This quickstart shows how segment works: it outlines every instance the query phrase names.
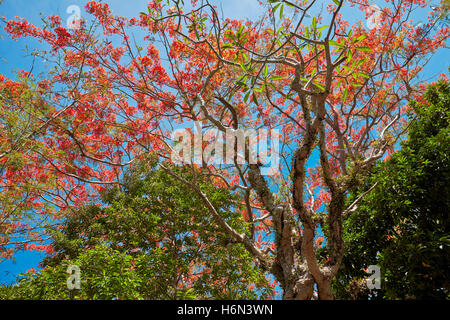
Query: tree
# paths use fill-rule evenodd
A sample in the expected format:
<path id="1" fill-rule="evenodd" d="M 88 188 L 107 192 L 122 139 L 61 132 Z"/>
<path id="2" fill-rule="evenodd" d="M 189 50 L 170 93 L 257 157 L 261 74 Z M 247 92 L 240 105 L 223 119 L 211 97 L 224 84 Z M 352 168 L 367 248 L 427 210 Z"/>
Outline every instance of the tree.
<path id="1" fill-rule="evenodd" d="M 148 11 L 132 19 L 112 15 L 107 4 L 90 1 L 85 8 L 95 19 L 83 22 L 80 29 L 69 31 L 64 28 L 59 17 L 51 16 L 42 29 L 23 20 L 7 21 L 5 29 L 12 37 L 31 36 L 49 44 L 55 67 L 52 75 L 38 81 L 46 90 L 45 103 L 51 110 L 37 122 L 49 121 L 37 138 L 50 150 L 57 150 L 55 157 L 41 156 L 42 162 L 32 175 L 54 175 L 59 183 L 48 188 L 56 196 L 48 198 L 58 212 L 71 210 L 73 203 L 83 203 L 106 185 L 118 183 L 127 165 L 150 154 L 158 156 L 158 165 L 199 195 L 218 227 L 236 242 L 243 245 L 263 271 L 274 276 L 283 290 L 283 299 L 312 299 L 317 284 L 318 299 L 332 299 L 331 284 L 340 267 L 344 252 L 342 230 L 347 192 L 360 183 L 374 165 L 401 138 L 405 124 L 406 101 L 417 97 L 424 89 L 418 77 L 425 61 L 444 43 L 448 36 L 447 28 L 434 30 L 438 18 L 432 16 L 429 24 L 412 28 L 409 14 L 424 5 L 422 1 L 401 0 L 382 10 L 379 26 L 369 31 L 358 23 L 351 25 L 340 14 L 344 1 L 336 1 L 307 23 L 308 13 L 319 11 L 316 1 L 268 1 L 266 15 L 259 21 L 241 21 L 221 18 L 216 7 L 208 1 L 191 1 L 191 9 L 184 9 L 184 0 L 167 1 L 153 0 L 148 3 Z M 271 152 L 283 162 L 267 175 L 264 159 L 253 163 L 250 152 L 243 152 L 243 160 L 238 156 L 239 144 L 236 138 L 224 144 L 236 154 L 226 163 L 214 164 L 207 160 L 191 162 L 193 178 L 189 179 L 173 170 L 169 164 L 173 150 L 173 126 L 185 128 L 193 123 L 201 134 L 214 127 L 216 134 L 247 129 L 281 129 L 280 151 L 271 143 Z M 238 196 L 244 208 L 245 232 L 229 224 L 199 183 L 205 177 L 212 186 L 225 187 Z M 324 260 L 316 255 L 318 230 L 326 227 L 328 255 Z M 366 1 L 346 1 L 352 11 L 367 10 L 369 6 Z M 132 41 L 131 33 L 136 27 L 146 32 L 145 38 Z M 0 160 L 8 159 L 13 150 L 7 150 Z M 17 185 L 11 177 L 6 183 Z"/>
<path id="2" fill-rule="evenodd" d="M 344 231 L 347 250 L 343 260 L 343 265 L 336 280 L 336 285 L 343 298 L 348 296 L 348 284 L 364 276 L 363 269 L 372 264 L 381 267 L 382 289 L 376 296 L 392 299 L 449 299 L 450 275 L 448 270 L 450 247 L 450 222 L 448 217 L 450 193 L 449 184 L 450 175 L 449 162 L 450 87 L 448 81 L 441 81 L 429 87 L 423 97 L 417 101 L 410 101 L 412 121 L 408 129 L 408 140 L 402 144 L 402 149 L 385 162 L 378 165 L 370 179 L 349 198 L 349 203 L 365 192 L 374 183 L 378 184 L 360 203 L 359 208 L 352 213 L 344 226 Z M 369 293 L 363 289 L 360 299 Z"/>
<path id="3" fill-rule="evenodd" d="M 245 299 L 266 298 L 272 295 L 272 289 L 268 281 L 255 265 L 253 259 L 241 244 L 235 243 L 211 221 L 211 217 L 205 214 L 206 208 L 197 195 L 161 169 L 146 166 L 134 168 L 125 178 L 122 192 L 115 188 L 104 191 L 101 203 L 93 203 L 82 208 L 63 222 L 58 228 L 49 231 L 52 236 L 55 253 L 48 255 L 42 263 L 42 271 L 21 276 L 17 287 L 2 289 L 6 298 L 31 299 L 180 299 L 194 298 L 199 299 Z M 220 207 L 224 218 L 236 228 L 244 228 L 243 218 L 238 212 L 235 199 L 227 190 L 208 185 L 204 181 L 201 185 L 216 206 Z M 64 286 L 68 277 L 67 268 L 71 265 L 77 265 L 81 272 L 81 289 L 72 293 Z M 180 173 L 187 170 L 175 168 Z M 190 172 L 183 172 L 188 177 Z"/>
<path id="4" fill-rule="evenodd" d="M 54 222 L 54 216 L 51 203 L 57 193 L 58 178 L 54 173 L 41 171 L 40 166 L 45 164 L 45 158 L 57 157 L 58 152 L 47 145 L 41 134 L 48 124 L 59 117 L 56 108 L 45 103 L 46 94 L 42 87 L 34 84 L 30 77 L 30 73 L 21 70 L 15 81 L 6 79 L 0 74 L 0 129 L 2 133 L 0 139 L 0 173 L 2 178 L 0 188 L 0 203 L 1 207 L 0 220 L 0 262 L 6 259 L 13 258 L 15 251 L 28 249 L 51 252 L 51 247 L 41 243 L 48 239 L 42 237 L 42 230 Z M 51 113 L 55 113 L 46 120 L 42 120 Z"/>

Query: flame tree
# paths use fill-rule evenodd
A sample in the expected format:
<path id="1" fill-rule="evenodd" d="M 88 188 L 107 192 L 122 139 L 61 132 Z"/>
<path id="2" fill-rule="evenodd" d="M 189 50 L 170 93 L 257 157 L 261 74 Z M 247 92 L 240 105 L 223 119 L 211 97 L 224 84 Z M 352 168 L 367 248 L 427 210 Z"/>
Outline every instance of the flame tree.
<path id="1" fill-rule="evenodd" d="M 345 201 L 349 190 L 360 183 L 377 161 L 393 150 L 406 128 L 407 101 L 416 98 L 424 91 L 425 84 L 420 77 L 424 64 L 436 50 L 445 46 L 449 28 L 437 28 L 439 17 L 431 13 L 428 23 L 417 26 L 412 19 L 414 12 L 426 9 L 424 0 L 400 0 L 390 3 L 378 13 L 375 26 L 371 31 L 358 22 L 348 21 L 341 11 L 363 13 L 367 17 L 374 11 L 367 0 L 332 0 L 317 14 L 320 4 L 315 1 L 269 1 L 259 4 L 268 10 L 260 20 L 228 20 L 212 1 L 152 0 L 148 4 L 148 10 L 131 19 L 114 15 L 107 4 L 91 1 L 85 6 L 92 19 L 82 21 L 79 29 L 67 30 L 58 16 L 49 16 L 44 26 L 36 26 L 23 19 L 5 21 L 5 29 L 13 38 L 34 37 L 48 45 L 48 51 L 34 52 L 37 58 L 45 55 L 54 64 L 51 72 L 40 78 L 23 71 L 16 80 L 1 78 L 0 139 L 0 166 L 1 242 L 3 258 L 11 257 L 15 250 L 27 248 L 52 251 L 52 247 L 44 246 L 39 228 L 56 218 L 62 218 L 109 186 L 119 184 L 124 172 L 135 160 L 157 155 L 160 168 L 198 194 L 216 225 L 248 251 L 262 271 L 272 275 L 280 285 L 284 299 L 332 299 L 331 282 L 338 272 L 343 256 L 342 223 L 357 206 L 361 196 L 346 208 Z M 280 169 L 263 176 L 261 163 L 240 162 L 237 156 L 226 164 L 193 163 L 189 180 L 170 168 L 173 129 L 189 125 L 194 121 L 202 124 L 202 130 L 277 129 L 281 130 Z M 226 188 L 238 195 L 246 225 L 244 233 L 229 225 L 198 182 L 205 179 L 219 188 Z M 319 258 L 315 250 L 326 245 L 328 256 Z"/>

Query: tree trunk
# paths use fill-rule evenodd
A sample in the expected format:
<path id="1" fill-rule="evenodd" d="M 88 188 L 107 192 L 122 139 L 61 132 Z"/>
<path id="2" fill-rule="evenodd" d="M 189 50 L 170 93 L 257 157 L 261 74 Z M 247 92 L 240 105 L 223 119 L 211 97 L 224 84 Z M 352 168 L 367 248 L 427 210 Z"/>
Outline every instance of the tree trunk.
<path id="1" fill-rule="evenodd" d="M 318 299 L 321 300 L 334 300 L 334 295 L 332 294 L 331 287 L 331 280 L 325 280 L 319 285 L 318 283 Z"/>

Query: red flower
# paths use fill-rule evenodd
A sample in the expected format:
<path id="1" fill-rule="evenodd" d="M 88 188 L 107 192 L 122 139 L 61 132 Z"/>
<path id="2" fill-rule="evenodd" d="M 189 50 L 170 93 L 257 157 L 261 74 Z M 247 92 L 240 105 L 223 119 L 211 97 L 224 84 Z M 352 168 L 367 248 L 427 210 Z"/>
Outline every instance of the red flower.
<path id="1" fill-rule="evenodd" d="M 32 274 L 36 273 L 36 270 L 33 268 L 32 268 L 28 270 L 27 269 L 26 274 Z"/>

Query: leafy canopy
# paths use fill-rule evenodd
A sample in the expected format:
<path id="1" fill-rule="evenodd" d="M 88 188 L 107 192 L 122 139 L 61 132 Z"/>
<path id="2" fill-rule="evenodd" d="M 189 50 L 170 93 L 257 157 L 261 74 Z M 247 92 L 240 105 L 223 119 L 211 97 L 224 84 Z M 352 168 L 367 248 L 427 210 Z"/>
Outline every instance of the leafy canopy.
<path id="1" fill-rule="evenodd" d="M 2 288 L 3 295 L 9 298 L 54 299 L 78 298 L 85 299 L 209 299 L 245 299 L 266 298 L 273 293 L 268 281 L 254 264 L 252 258 L 241 244 L 236 243 L 213 223 L 212 219 L 198 195 L 161 169 L 146 165 L 133 167 L 125 178 L 121 188 L 112 188 L 104 191 L 100 202 L 82 207 L 65 220 L 61 227 L 49 231 L 52 236 L 55 253 L 44 259 L 42 271 L 22 276 L 18 287 Z M 244 231 L 245 223 L 235 209 L 236 199 L 228 191 L 203 182 L 202 186 L 215 205 L 221 208 L 223 216 L 233 226 Z M 69 265 L 77 265 L 81 268 L 82 287 L 71 295 L 66 286 L 68 275 L 66 271 Z M 175 168 L 176 171 L 190 176 L 186 168 Z"/>
<path id="2" fill-rule="evenodd" d="M 370 294 L 379 298 L 398 299 L 412 298 L 419 299 L 448 299 L 450 287 L 449 259 L 450 255 L 450 223 L 448 214 L 450 207 L 450 155 L 449 151 L 450 139 L 450 84 L 446 81 L 440 81 L 429 87 L 422 98 L 410 102 L 412 119 L 408 131 L 408 140 L 403 143 L 400 151 L 396 153 L 387 161 L 378 165 L 363 187 L 355 190 L 348 200 L 350 203 L 376 183 L 376 187 L 361 202 L 359 207 L 344 224 L 346 251 L 341 269 L 335 282 L 338 295 L 343 298 L 356 297 L 361 286 L 361 279 L 368 277 L 363 269 L 372 264 L 380 266 L 382 274 L 381 291 L 373 293 L 362 290 L 359 298 L 363 298 Z"/>

